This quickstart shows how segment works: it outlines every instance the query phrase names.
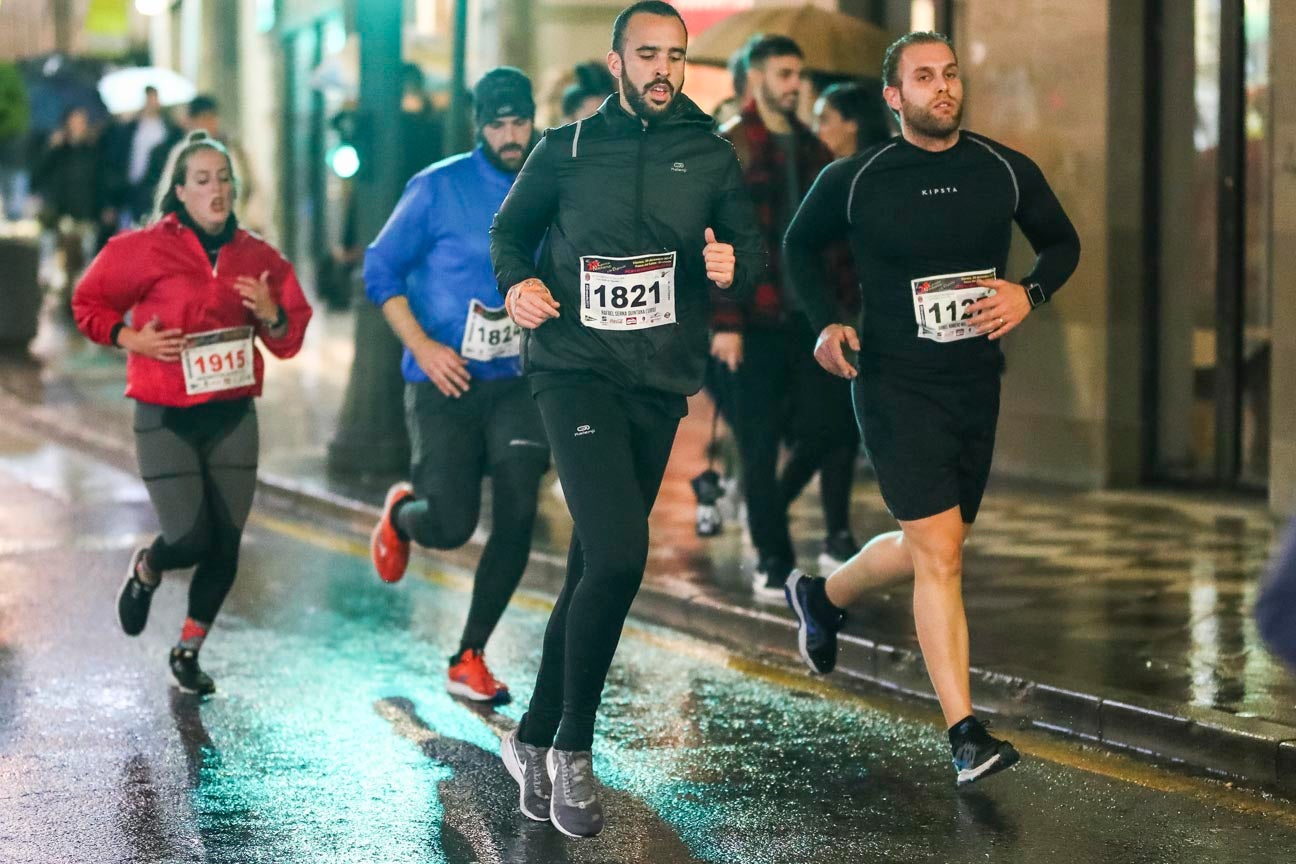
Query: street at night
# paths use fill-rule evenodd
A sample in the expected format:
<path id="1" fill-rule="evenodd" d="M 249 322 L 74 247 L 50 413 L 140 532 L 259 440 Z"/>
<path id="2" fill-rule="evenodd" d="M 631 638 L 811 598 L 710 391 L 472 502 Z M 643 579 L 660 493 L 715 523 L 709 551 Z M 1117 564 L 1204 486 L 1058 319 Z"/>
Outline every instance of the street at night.
<path id="1" fill-rule="evenodd" d="M 632 619 L 612 674 L 594 753 L 611 815 L 601 837 L 576 843 L 516 812 L 517 790 L 498 757 L 498 736 L 515 724 L 529 693 L 548 605 L 543 595 L 524 591 L 490 644 L 498 675 L 514 687 L 514 703 L 491 711 L 456 701 L 442 690 L 445 658 L 468 603 L 466 574 L 424 558 L 401 586 L 383 585 L 373 576 L 362 535 L 319 519 L 260 511 L 250 525 L 241 577 L 205 653 L 219 692 L 204 701 L 171 687 L 163 660 L 183 610 L 184 575 L 169 578 L 156 599 L 149 628 L 136 640 L 120 634 L 112 604 L 130 549 L 151 536 L 153 518 L 141 483 L 128 473 L 7 426 L 0 440 L 0 747 L 0 859 L 9 862 L 637 862 L 1040 861 L 1105 862 L 1278 862 L 1296 848 L 1296 809 L 1282 801 L 1029 732 L 1009 735 L 1024 753 L 1021 767 L 969 790 L 955 790 L 943 736 L 926 707 L 838 689 L 791 666 L 759 661 Z"/>

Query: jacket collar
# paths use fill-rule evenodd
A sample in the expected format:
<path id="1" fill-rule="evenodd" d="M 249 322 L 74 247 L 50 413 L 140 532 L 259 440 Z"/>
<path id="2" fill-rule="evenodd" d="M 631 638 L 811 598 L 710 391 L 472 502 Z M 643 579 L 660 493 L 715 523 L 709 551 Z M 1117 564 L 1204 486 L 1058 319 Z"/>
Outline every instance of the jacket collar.
<path id="1" fill-rule="evenodd" d="M 666 116 L 648 128 L 661 128 L 694 125 L 709 131 L 712 125 L 712 118 L 703 111 L 685 94 L 680 93 L 675 96 Z M 637 132 L 643 129 L 642 121 L 639 117 L 628 112 L 621 106 L 619 93 L 613 93 L 604 102 L 597 112 L 605 118 L 612 130 L 624 133 Z"/>

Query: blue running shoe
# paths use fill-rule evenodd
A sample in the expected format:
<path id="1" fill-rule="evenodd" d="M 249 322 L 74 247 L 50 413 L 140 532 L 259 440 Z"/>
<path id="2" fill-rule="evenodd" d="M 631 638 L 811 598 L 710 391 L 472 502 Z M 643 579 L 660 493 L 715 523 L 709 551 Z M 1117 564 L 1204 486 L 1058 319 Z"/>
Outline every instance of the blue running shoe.
<path id="1" fill-rule="evenodd" d="M 837 634 L 841 627 L 844 619 L 843 613 L 831 604 L 826 595 L 824 578 L 809 575 L 794 569 L 789 576 L 785 586 L 785 593 L 788 604 L 798 619 L 798 646 L 801 657 L 813 672 L 820 674 L 831 672 L 835 666 L 838 650 Z"/>

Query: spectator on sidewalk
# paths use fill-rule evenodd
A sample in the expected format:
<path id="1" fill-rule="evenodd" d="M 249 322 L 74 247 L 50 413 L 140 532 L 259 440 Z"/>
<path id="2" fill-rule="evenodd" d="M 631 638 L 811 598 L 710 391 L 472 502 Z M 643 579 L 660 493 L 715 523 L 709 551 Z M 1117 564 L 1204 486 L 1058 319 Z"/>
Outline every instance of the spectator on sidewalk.
<path id="1" fill-rule="evenodd" d="M 110 205 L 114 208 L 118 224 L 123 227 L 142 224 L 152 211 L 155 191 L 161 179 L 167 156 L 182 137 L 182 130 L 164 113 L 156 87 L 148 86 L 144 89 L 145 103 L 138 115 L 129 122 L 111 128 L 105 138 L 104 160 L 109 179 L 107 186 Z"/>
<path id="2" fill-rule="evenodd" d="M 64 283 L 59 286 L 64 306 L 70 303 L 72 289 L 94 247 L 103 197 L 102 193 L 100 151 L 86 111 L 78 107 L 66 111 L 61 126 L 49 138 L 48 145 L 38 161 L 33 176 L 33 187 L 42 199 L 41 217 L 46 229 L 55 233 L 63 265 Z"/>
<path id="3" fill-rule="evenodd" d="M 848 157 L 893 136 L 885 104 L 877 94 L 877 88 L 869 89 L 856 82 L 840 82 L 828 86 L 814 103 L 815 133 L 836 159 Z"/>

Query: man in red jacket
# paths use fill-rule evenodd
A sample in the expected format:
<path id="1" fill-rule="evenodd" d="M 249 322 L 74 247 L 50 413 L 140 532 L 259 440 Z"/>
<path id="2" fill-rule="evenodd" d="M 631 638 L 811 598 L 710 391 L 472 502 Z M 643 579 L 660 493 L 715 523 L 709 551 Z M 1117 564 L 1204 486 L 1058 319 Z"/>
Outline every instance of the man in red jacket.
<path id="1" fill-rule="evenodd" d="M 847 385 L 821 369 L 813 358 L 815 334 L 796 304 L 781 266 L 782 235 L 809 187 L 832 156 L 796 115 L 803 72 L 802 51 L 791 38 L 772 34 L 750 45 L 746 58 L 749 100 L 741 114 L 720 131 L 734 145 L 762 228 L 769 257 L 768 278 L 757 286 L 754 298 L 745 304 L 717 295 L 713 317 L 711 388 L 734 431 L 739 445 L 750 532 L 758 557 L 753 587 L 759 599 L 782 602 L 784 584 L 796 561 L 788 524 L 788 507 L 818 471 L 827 531 L 820 566 L 834 568 L 858 550 L 849 528 L 849 499 L 859 442 Z M 832 270 L 841 283 L 839 297 L 855 296 L 848 266 L 837 266 Z M 778 470 L 779 447 L 787 439 L 792 451 L 781 475 Z"/>

